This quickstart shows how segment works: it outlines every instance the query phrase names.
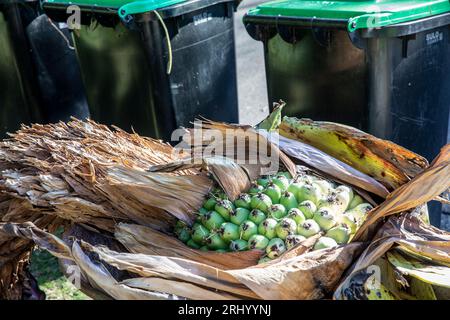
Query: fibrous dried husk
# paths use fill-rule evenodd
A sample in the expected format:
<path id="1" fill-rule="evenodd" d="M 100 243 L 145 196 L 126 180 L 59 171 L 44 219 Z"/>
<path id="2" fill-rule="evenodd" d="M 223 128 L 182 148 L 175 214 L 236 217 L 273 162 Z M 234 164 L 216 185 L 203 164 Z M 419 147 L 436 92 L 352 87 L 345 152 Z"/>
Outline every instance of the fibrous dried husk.
<path id="1" fill-rule="evenodd" d="M 430 283 L 439 287 L 441 291 L 445 288 L 450 288 L 448 277 L 450 273 L 450 233 L 431 226 L 412 214 L 406 214 L 399 216 L 391 216 L 388 220 L 380 229 L 370 244 L 356 261 L 334 294 L 334 299 L 356 299 L 360 298 L 358 281 L 361 277 L 370 276 L 370 268 L 376 265 L 380 265 L 380 259 L 385 257 L 383 279 L 384 285 L 398 298 L 417 298 L 413 296 L 405 296 L 400 287 L 410 286 L 409 282 L 418 283 L 404 278 L 400 275 L 410 276 L 424 283 Z M 432 287 L 426 289 L 434 291 Z M 397 280 L 391 280 L 394 276 Z M 450 292 L 446 290 L 447 296 Z M 394 272 L 393 267 L 398 271 Z"/>
<path id="2" fill-rule="evenodd" d="M 345 271 L 362 248 L 362 244 L 354 244 L 340 247 L 333 250 L 323 250 L 283 260 L 263 267 L 259 266 L 230 270 L 225 270 L 209 265 L 207 260 L 203 263 L 171 256 L 136 253 L 126 253 L 113 251 L 102 246 L 95 246 L 82 242 L 74 242 L 71 247 L 63 243 L 55 236 L 41 231 L 30 224 L 8 224 L 0 224 L 0 234 L 14 235 L 39 242 L 40 246 L 58 257 L 75 262 L 83 275 L 97 288 L 101 288 L 106 294 L 116 299 L 157 299 L 161 298 L 218 299 L 236 299 L 240 298 L 253 299 L 312 299 L 330 295 L 337 284 L 341 274 Z M 116 280 L 103 264 L 94 261 L 90 258 L 89 253 L 95 253 L 102 262 L 121 270 L 127 271 L 139 276 L 121 281 Z M 206 289 L 210 293 L 205 296 Z M 154 291 L 163 290 L 164 293 Z"/>
<path id="3" fill-rule="evenodd" d="M 63 220 L 87 224 L 108 232 L 114 232 L 116 223 L 122 221 L 134 222 L 160 230 L 169 231 L 178 217 L 191 223 L 194 212 L 200 205 L 211 186 L 211 181 L 196 170 L 187 170 L 164 174 L 165 179 L 161 179 L 161 174 L 153 174 L 146 172 L 147 168 L 153 165 L 174 161 L 185 155 L 181 152 L 175 153 L 170 145 L 134 134 L 127 133 L 119 129 L 111 130 L 107 127 L 91 121 L 76 120 L 66 123 L 25 126 L 9 138 L 0 142 L 0 221 L 33 222 L 41 229 L 49 229 L 53 223 L 60 226 Z M 32 242 L 21 239 L 8 240 L 0 238 L 0 273 L 3 279 L 0 296 L 20 297 L 20 290 L 12 294 L 21 266 L 26 263 Z M 155 200 L 156 192 L 144 192 L 157 189 L 161 197 Z M 180 192 L 184 192 L 183 197 L 179 196 Z"/>

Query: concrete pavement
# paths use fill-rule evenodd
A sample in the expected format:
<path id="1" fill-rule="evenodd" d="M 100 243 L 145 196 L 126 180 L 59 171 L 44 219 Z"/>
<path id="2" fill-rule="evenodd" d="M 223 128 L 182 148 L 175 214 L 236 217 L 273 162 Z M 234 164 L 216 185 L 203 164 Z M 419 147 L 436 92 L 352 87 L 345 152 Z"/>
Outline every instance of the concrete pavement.
<path id="1" fill-rule="evenodd" d="M 254 7 L 263 2 L 267 2 L 267 0 L 244 0 L 240 5 L 235 15 L 235 30 L 237 63 L 238 87 L 240 114 L 240 123 L 245 124 L 256 124 L 262 120 L 268 113 L 268 103 L 265 72 L 263 47 L 262 43 L 251 38 L 246 31 L 242 21 L 243 16 L 250 8 Z"/>

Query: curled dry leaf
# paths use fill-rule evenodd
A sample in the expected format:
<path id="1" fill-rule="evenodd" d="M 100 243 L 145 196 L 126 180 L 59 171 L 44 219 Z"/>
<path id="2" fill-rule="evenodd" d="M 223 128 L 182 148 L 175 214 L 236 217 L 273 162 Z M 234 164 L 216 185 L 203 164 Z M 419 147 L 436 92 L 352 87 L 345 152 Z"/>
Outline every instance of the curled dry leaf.
<path id="1" fill-rule="evenodd" d="M 162 165 L 153 166 L 149 168 L 149 172 L 173 172 L 189 168 L 203 169 L 211 174 L 213 178 L 227 194 L 228 198 L 233 201 L 245 190 L 250 189 L 251 182 L 245 170 L 231 159 L 221 156 L 217 156 L 215 157 L 206 157 L 197 159 L 193 158 L 190 158 Z M 198 203 L 196 208 L 201 207 L 201 203 Z"/>
<path id="2" fill-rule="evenodd" d="M 419 206 L 435 198 L 449 188 L 450 184 L 450 145 L 446 145 L 429 167 L 414 178 L 391 193 L 385 201 L 369 212 L 365 221 L 358 230 L 353 239 L 356 241 L 362 237 L 368 227 L 383 217 L 409 210 Z"/>
<path id="3" fill-rule="evenodd" d="M 354 279 L 367 272 L 366 270 L 387 253 L 391 253 L 391 261 L 394 248 L 414 257 L 412 261 L 422 260 L 423 268 L 416 264 L 415 267 L 419 270 L 410 270 L 411 275 L 415 275 L 422 278 L 433 279 L 434 283 L 444 287 L 448 286 L 448 282 L 446 277 L 441 274 L 448 274 L 450 265 L 450 233 L 444 231 L 427 224 L 417 217 L 411 214 L 405 214 L 400 216 L 391 216 L 388 220 L 378 231 L 374 238 L 369 245 L 355 262 L 337 289 L 334 295 L 334 299 L 342 299 L 346 298 L 346 289 L 354 286 Z M 411 269 L 411 264 L 402 264 L 406 268 L 408 265 Z M 399 268 L 400 273 L 407 271 L 401 268 Z"/>

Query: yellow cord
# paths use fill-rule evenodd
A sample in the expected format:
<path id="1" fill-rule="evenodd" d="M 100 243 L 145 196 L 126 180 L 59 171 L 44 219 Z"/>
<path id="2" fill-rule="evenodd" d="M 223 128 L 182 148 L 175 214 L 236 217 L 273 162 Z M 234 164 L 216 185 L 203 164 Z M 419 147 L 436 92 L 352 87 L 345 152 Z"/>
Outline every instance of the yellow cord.
<path id="1" fill-rule="evenodd" d="M 160 15 L 155 9 L 154 11 L 153 11 L 158 18 L 161 23 L 165 33 L 167 42 L 169 58 L 167 66 L 167 74 L 170 74 L 172 69 L 172 51 L 171 42 L 168 30 L 164 22 L 164 21 Z"/>

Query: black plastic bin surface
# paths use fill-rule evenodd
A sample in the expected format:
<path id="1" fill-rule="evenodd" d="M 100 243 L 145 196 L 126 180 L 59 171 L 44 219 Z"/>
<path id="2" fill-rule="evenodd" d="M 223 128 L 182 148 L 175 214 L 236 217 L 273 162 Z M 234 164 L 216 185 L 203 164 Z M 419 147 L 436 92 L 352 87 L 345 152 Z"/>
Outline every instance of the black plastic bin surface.
<path id="1" fill-rule="evenodd" d="M 349 124 L 378 136 L 395 142 L 431 160 L 437 155 L 441 147 L 447 143 L 449 135 L 450 85 L 450 13 L 376 29 L 348 32 L 345 24 L 314 26 L 296 25 L 288 21 L 281 23 L 245 16 L 244 22 L 250 35 L 264 44 L 266 70 L 269 101 L 283 100 L 287 102 L 286 113 L 291 116 Z M 440 225 L 440 204 L 431 203 L 430 217 L 434 225 Z"/>
<path id="2" fill-rule="evenodd" d="M 60 29 L 41 13 L 39 1 L 0 0 L 0 137 L 6 137 L 6 133 L 16 131 L 22 124 L 56 122 L 61 120 L 66 121 L 72 116 L 80 118 L 85 118 L 89 116 L 89 112 L 75 52 L 68 45 L 64 38 L 64 34 L 68 35 L 67 30 Z"/>
<path id="3" fill-rule="evenodd" d="M 226 0 L 192 0 L 158 10 L 168 30 L 170 38 L 172 58 L 172 69 L 170 74 L 167 73 L 169 54 L 165 33 L 162 25 L 153 12 L 137 14 L 126 25 L 119 19 L 116 11 L 106 12 L 102 9 L 85 8 L 81 7 L 82 27 L 74 37 L 88 98 L 92 118 L 102 123 L 115 125 L 127 131 L 134 129 L 137 133 L 170 141 L 172 131 L 180 126 L 189 126 L 194 119 L 201 116 L 210 119 L 231 122 L 238 122 L 236 70 L 233 21 L 234 1 Z M 65 7 L 56 8 L 54 4 L 44 2 L 44 8 L 47 14 L 56 19 L 66 20 Z"/>
<path id="4" fill-rule="evenodd" d="M 23 6 L 17 2 L 5 1 L 0 1 L 0 114 L 0 138 L 6 137 L 6 132 L 13 132 L 18 129 L 21 123 L 28 123 L 41 120 L 39 106 L 38 87 L 32 65 L 32 61 L 29 52 L 29 48 L 25 32 L 25 25 L 36 16 L 36 11 L 32 4 Z"/>

